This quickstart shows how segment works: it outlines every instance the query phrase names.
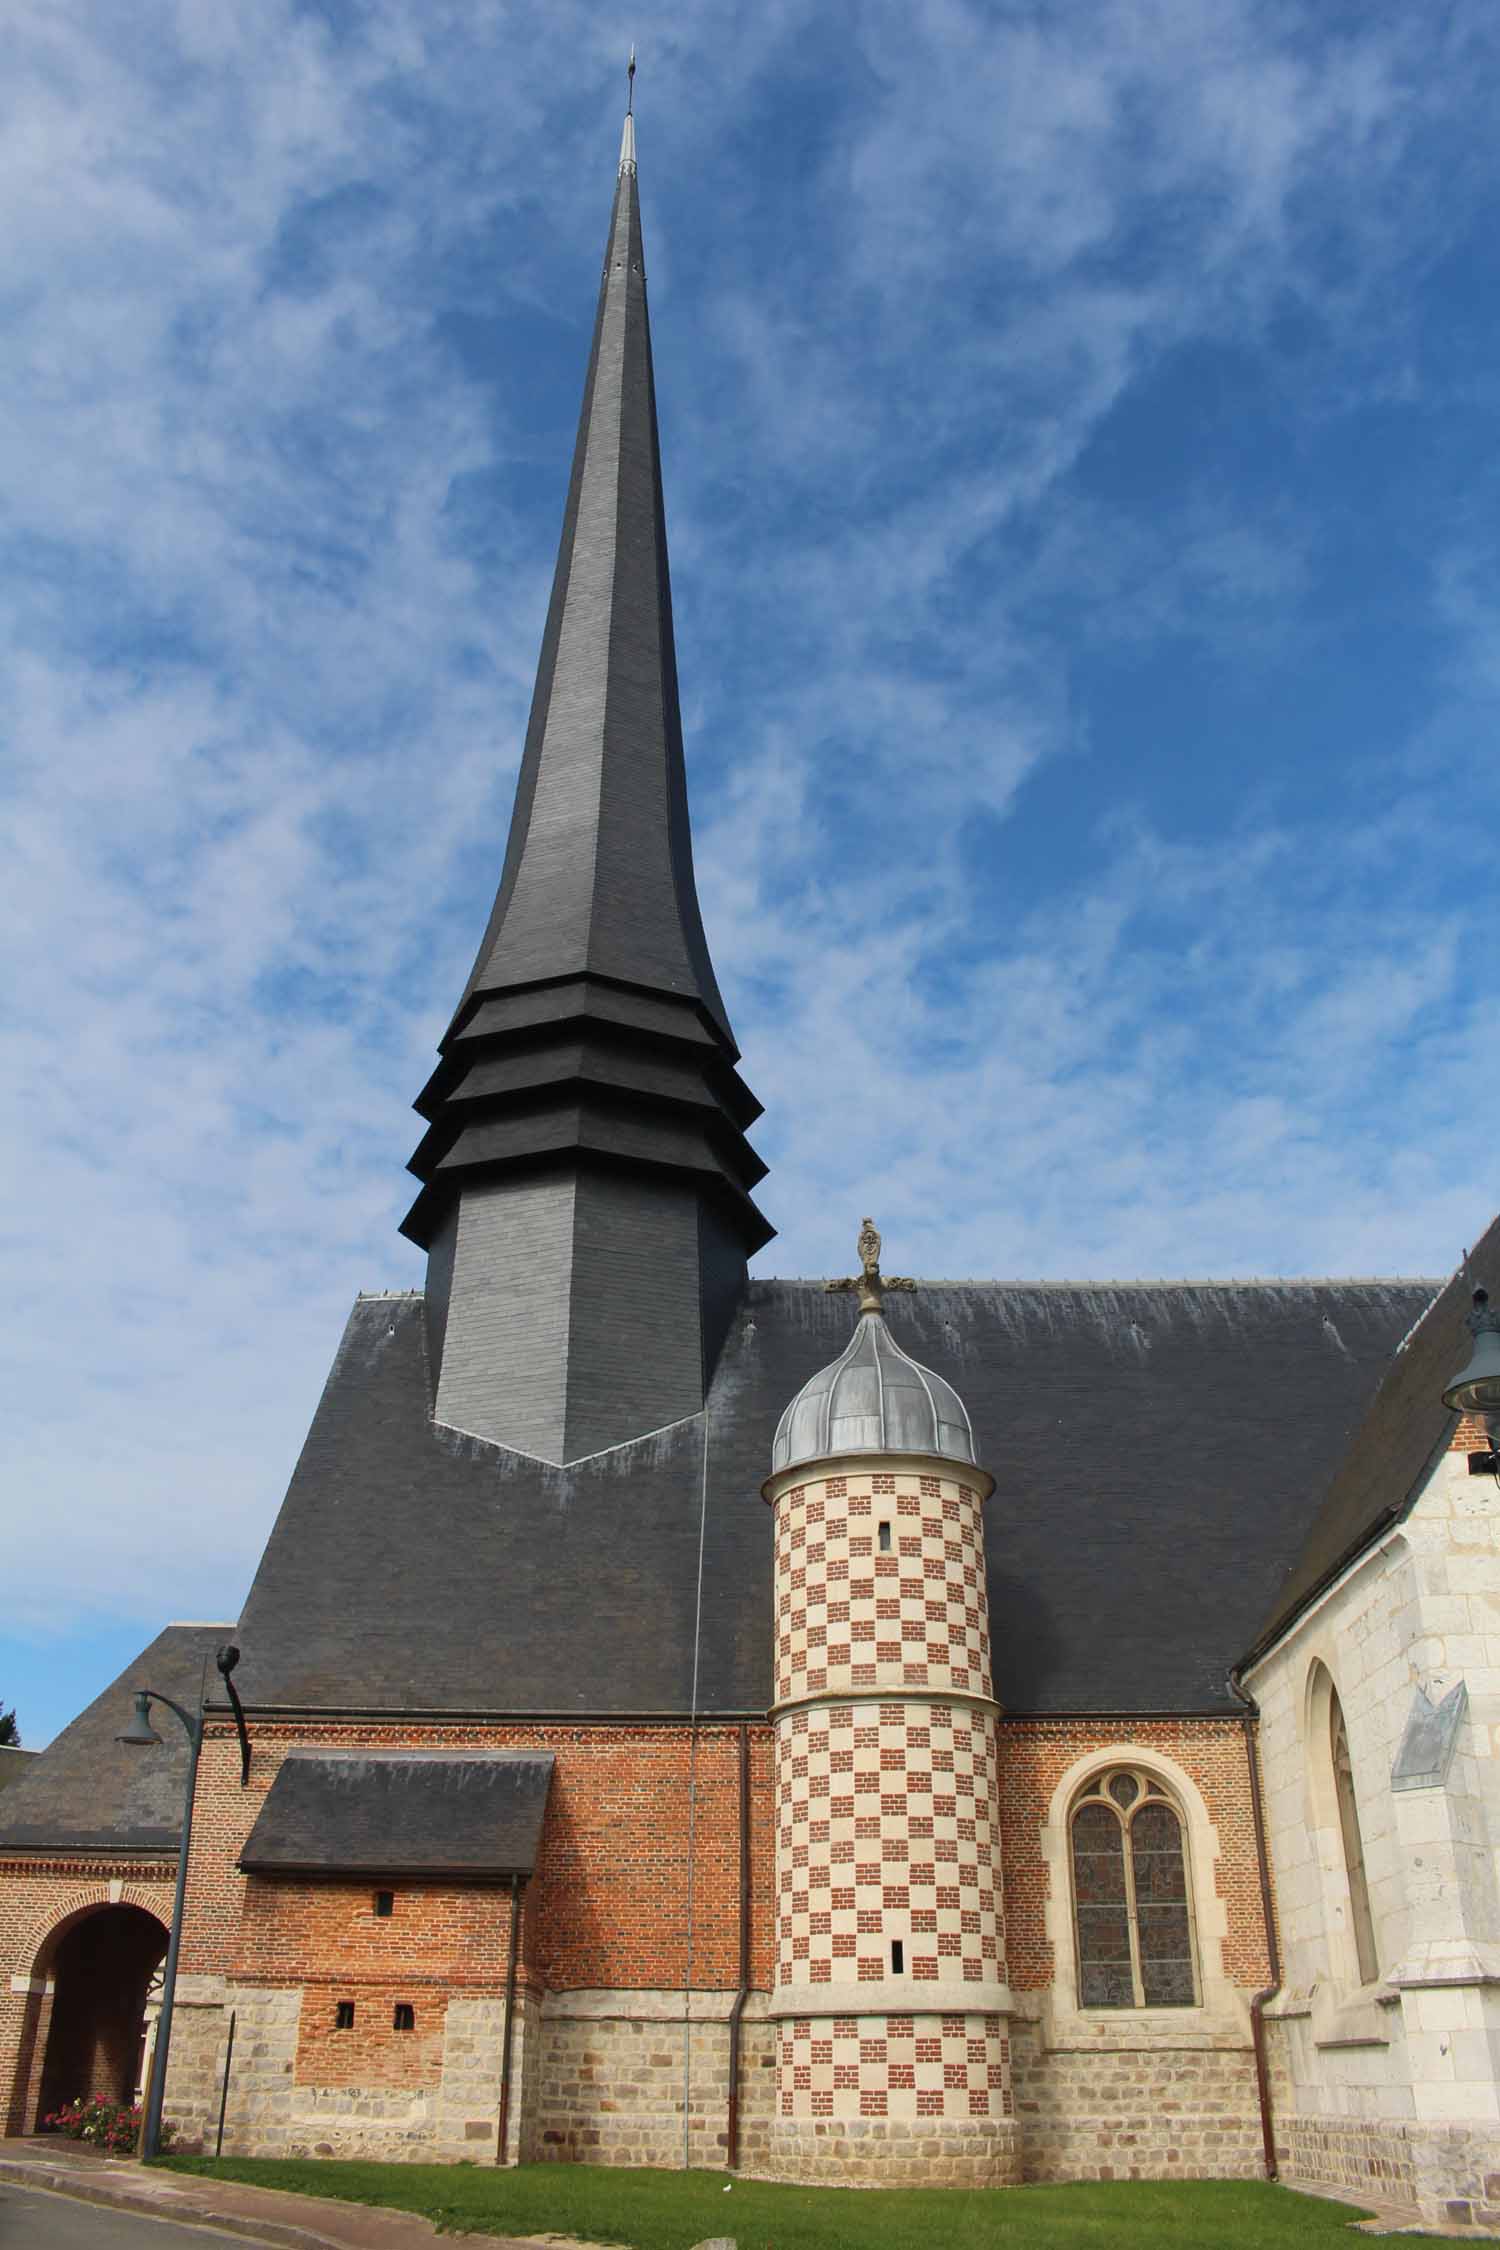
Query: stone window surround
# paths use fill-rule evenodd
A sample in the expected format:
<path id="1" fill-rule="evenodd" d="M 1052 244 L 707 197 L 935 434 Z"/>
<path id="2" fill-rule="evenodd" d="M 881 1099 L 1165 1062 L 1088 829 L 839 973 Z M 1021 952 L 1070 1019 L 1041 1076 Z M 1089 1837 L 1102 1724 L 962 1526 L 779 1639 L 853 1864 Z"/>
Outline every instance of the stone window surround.
<path id="1" fill-rule="evenodd" d="M 1185 1769 L 1160 1749 L 1126 1738 L 1083 1754 L 1063 1772 L 1053 1791 L 1039 1841 L 1049 1882 L 1044 1921 L 1054 1960 L 1053 1982 L 1042 2000 L 1043 2036 L 1047 2046 L 1091 2049 L 1243 2045 L 1249 2038 L 1248 1999 L 1225 1973 L 1223 1955 L 1228 1926 L 1226 1902 L 1219 1896 L 1214 1878 L 1220 1852 L 1218 1833 L 1195 1783 Z M 1120 1765 L 1154 1776 L 1174 1799 L 1183 1822 L 1191 1908 L 1198 1955 L 1200 2004 L 1191 2007 L 1082 2009 L 1078 2004 L 1078 1969 L 1072 1895 L 1071 1818 L 1077 1796 L 1090 1780 Z"/>
<path id="2" fill-rule="evenodd" d="M 1144 1771 L 1122 1765 L 1116 1772 L 1107 1770 L 1102 1793 L 1092 1785 L 1102 1778 L 1096 1775 L 1085 1781 L 1068 1812 L 1071 1839 L 1080 1813 L 1089 1804 L 1104 1803 L 1115 1818 L 1122 1841 L 1121 1873 L 1125 1891 L 1121 1901 L 1129 1926 L 1130 1970 L 1137 1990 L 1143 1990 L 1144 1960 L 1141 1945 L 1132 1823 L 1141 1806 L 1154 1802 L 1168 1806 L 1177 1821 L 1178 1851 L 1183 1864 L 1189 1957 L 1194 1993 L 1193 2007 L 1199 2005 L 1201 1988 L 1195 1920 L 1191 1859 L 1186 1819 L 1175 1795 L 1166 1791 L 1153 1769 Z M 1138 1799 L 1123 1806 L 1112 1792 L 1116 1775 L 1128 1778 L 1140 1791 Z M 1112 2007 L 1110 2013 L 1141 2014 L 1147 2003 L 1134 2001 L 1129 2007 Z M 1070 1886 L 1076 1885 L 1076 1869 L 1070 1848 Z M 1074 1895 L 1075 1945 L 1078 1937 L 1077 1914 L 1078 1900 Z"/>
<path id="3" fill-rule="evenodd" d="M 1381 1948 L 1379 1927 L 1370 1904 L 1378 1975 L 1368 1982 L 1361 1977 L 1353 1919 L 1353 1906 L 1333 1770 L 1330 1724 L 1332 1697 L 1346 1710 L 1337 1679 L 1335 1636 L 1326 1617 L 1301 1650 L 1300 1745 L 1306 1805 L 1305 1817 L 1319 1878 L 1328 1967 L 1327 1984 L 1319 1983 L 1312 1996 L 1313 2036 L 1318 2046 L 1387 2044 L 1390 2034 L 1378 2011 L 1396 1998 L 1379 1971 Z M 1408 1544 L 1402 1539 L 1390 1543 L 1390 1553 L 1398 1560 Z"/>

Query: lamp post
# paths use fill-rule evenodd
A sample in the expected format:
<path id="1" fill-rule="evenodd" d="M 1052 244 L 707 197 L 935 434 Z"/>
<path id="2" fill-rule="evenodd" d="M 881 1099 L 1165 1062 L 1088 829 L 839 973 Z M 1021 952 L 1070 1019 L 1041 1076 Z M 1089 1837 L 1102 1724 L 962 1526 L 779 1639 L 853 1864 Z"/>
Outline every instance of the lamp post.
<path id="1" fill-rule="evenodd" d="M 129 1727 L 115 1740 L 135 1749 L 162 1745 L 162 1738 L 151 1724 L 150 1707 L 156 1701 L 172 1711 L 187 1735 L 189 1751 L 174 1900 L 155 2045 L 140 2146 L 142 2159 L 154 2158 L 159 2152 L 162 2110 L 172 2026 L 198 1762 L 204 1734 L 204 1710 L 201 1692 L 197 1712 L 191 1715 L 171 1697 L 145 1687 L 136 1691 L 134 1713 Z M 215 1661 L 233 1706 L 242 1754 L 242 1787 L 248 1778 L 249 1748 L 242 1708 L 230 1675 L 240 1655 L 237 1648 L 230 1646 L 218 1650 Z"/>
<path id="2" fill-rule="evenodd" d="M 1488 1459 L 1473 1457 L 1480 1466 L 1500 1471 L 1500 1444 L 1496 1444 L 1500 1423 L 1500 1313 L 1491 1307 L 1487 1290 L 1478 1287 L 1473 1293 L 1472 1308 L 1465 1321 L 1474 1342 L 1468 1363 L 1457 1373 L 1443 1393 L 1444 1403 L 1456 1412 L 1474 1415 L 1482 1420 L 1492 1442 Z"/>

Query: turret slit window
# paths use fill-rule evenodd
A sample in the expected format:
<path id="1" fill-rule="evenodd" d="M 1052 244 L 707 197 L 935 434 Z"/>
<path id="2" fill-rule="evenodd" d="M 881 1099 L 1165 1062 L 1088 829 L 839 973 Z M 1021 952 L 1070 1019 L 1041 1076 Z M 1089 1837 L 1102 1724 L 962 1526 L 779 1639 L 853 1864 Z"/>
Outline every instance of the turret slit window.
<path id="1" fill-rule="evenodd" d="M 878 1548 L 881 1553 L 889 1553 L 892 1549 L 892 1533 L 890 1521 L 881 1521 L 878 1526 Z"/>
<path id="2" fill-rule="evenodd" d="M 1197 2004 L 1197 1979 L 1185 1842 L 1180 1812 L 1161 1786 L 1144 1773 L 1119 1769 L 1094 1777 L 1076 1800 L 1071 1821 L 1071 1859 L 1081 2007 L 1090 2008 L 1186 2007 Z"/>
<path id="3" fill-rule="evenodd" d="M 892 1973 L 897 1975 L 904 1974 L 904 1945 L 902 1940 L 897 1939 L 891 1942 L 891 1967 Z"/>
<path id="4" fill-rule="evenodd" d="M 1338 1692 L 1330 1688 L 1330 1745 L 1344 1861 L 1349 1890 L 1352 1928 L 1361 1983 L 1373 1982 L 1379 1974 L 1362 1839 L 1347 1731 Z"/>

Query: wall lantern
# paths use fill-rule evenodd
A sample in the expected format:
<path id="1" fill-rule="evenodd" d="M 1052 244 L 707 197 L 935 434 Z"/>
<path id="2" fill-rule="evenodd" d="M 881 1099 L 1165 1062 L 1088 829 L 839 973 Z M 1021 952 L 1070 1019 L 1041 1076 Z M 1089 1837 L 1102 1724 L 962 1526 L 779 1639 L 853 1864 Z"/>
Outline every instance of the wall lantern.
<path id="1" fill-rule="evenodd" d="M 1473 1294 L 1473 1308 L 1465 1319 L 1474 1343 L 1468 1362 L 1454 1377 L 1443 1393 L 1444 1403 L 1457 1413 L 1474 1415 L 1483 1421 L 1491 1437 L 1492 1449 L 1488 1455 L 1470 1455 L 1471 1470 L 1500 1470 L 1496 1437 L 1500 1430 L 1500 1313 L 1491 1307 L 1487 1290 L 1478 1287 Z"/>

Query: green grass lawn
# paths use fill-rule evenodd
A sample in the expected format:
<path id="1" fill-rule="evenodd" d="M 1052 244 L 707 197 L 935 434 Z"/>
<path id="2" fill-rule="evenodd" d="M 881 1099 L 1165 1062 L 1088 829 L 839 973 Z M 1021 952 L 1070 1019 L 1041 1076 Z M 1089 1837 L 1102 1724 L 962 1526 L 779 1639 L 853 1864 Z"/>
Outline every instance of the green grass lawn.
<path id="1" fill-rule="evenodd" d="M 168 2158 L 172 2170 L 417 2212 L 447 2231 L 524 2235 L 550 2232 L 642 2250 L 685 2250 L 706 2237 L 733 2236 L 741 2250 L 1040 2250 L 1301 2250 L 1301 2246 L 1349 2244 L 1350 2208 L 1262 2183 L 1218 2182 L 1076 2184 L 979 2191 L 814 2189 L 737 2179 L 727 2193 L 723 2173 L 681 2173 L 568 2165 L 530 2165 L 504 2171 L 457 2166 L 362 2162 Z"/>

